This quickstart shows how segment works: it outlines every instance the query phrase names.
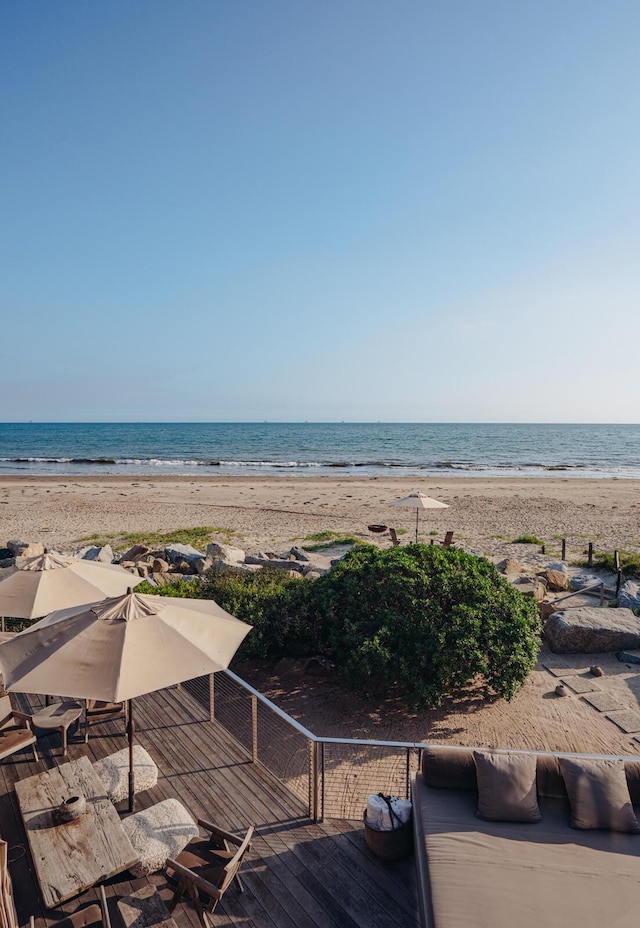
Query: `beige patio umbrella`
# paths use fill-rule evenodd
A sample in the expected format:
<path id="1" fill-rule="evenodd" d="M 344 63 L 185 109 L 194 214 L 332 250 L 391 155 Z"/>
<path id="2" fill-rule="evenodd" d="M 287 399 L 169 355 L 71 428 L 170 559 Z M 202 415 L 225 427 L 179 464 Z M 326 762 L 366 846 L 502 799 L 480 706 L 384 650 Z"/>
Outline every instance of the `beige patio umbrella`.
<path id="1" fill-rule="evenodd" d="M 136 697 L 200 676 L 225 669 L 251 627 L 228 613 L 211 600 L 139 595 L 130 590 L 127 594 L 95 603 L 54 612 L 0 646 L 0 668 L 7 691 L 119 702 L 128 701 L 129 775 L 129 808 L 133 809 L 133 754 L 134 728 L 132 700 Z"/>
<path id="2" fill-rule="evenodd" d="M 418 491 L 401 499 L 392 501 L 390 505 L 412 508 L 416 508 L 416 518 L 415 539 L 417 544 L 418 538 L 419 514 L 420 510 L 431 508 L 449 508 L 448 505 L 425 495 Z"/>
<path id="3" fill-rule="evenodd" d="M 0 616 L 28 619 L 39 618 L 53 611 L 98 601 L 108 596 L 120 595 L 141 582 L 142 578 L 117 565 L 65 556 L 45 549 L 45 553 L 29 558 L 17 558 L 15 566 L 0 571 Z"/>

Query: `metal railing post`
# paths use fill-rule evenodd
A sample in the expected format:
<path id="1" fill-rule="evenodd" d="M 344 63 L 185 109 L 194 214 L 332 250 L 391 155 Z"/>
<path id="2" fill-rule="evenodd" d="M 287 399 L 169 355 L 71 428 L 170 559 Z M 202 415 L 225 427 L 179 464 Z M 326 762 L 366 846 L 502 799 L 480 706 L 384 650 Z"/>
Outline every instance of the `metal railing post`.
<path id="1" fill-rule="evenodd" d="M 320 742 L 319 746 L 320 754 L 320 787 L 321 805 L 319 819 L 320 823 L 324 821 L 325 797 L 325 746 L 324 742 Z"/>
<path id="2" fill-rule="evenodd" d="M 406 768 L 405 791 L 405 798 L 408 799 L 410 798 L 410 773 L 411 759 L 410 761 L 411 748 L 406 748 Z"/>
<path id="3" fill-rule="evenodd" d="M 255 764 L 258 760 L 258 701 L 256 696 L 252 695 L 251 697 L 252 719 L 252 760 Z"/>
<path id="4" fill-rule="evenodd" d="M 211 673 L 209 676 L 209 706 L 210 722 L 215 722 L 215 686 L 214 682 L 215 678 L 215 674 Z"/>
<path id="5" fill-rule="evenodd" d="M 314 822 L 318 821 L 318 745 L 316 741 L 310 739 L 308 742 L 309 762 L 309 768 L 308 772 L 309 780 L 309 816 Z"/>

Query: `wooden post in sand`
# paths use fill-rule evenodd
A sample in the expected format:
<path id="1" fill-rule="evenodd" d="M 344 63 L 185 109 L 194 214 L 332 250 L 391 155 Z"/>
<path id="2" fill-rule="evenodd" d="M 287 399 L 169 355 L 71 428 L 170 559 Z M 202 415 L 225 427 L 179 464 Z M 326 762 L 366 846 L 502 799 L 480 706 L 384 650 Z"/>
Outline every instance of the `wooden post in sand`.
<path id="1" fill-rule="evenodd" d="M 564 538 L 562 539 L 561 548 L 561 560 L 564 562 L 566 559 L 566 539 Z"/>
<path id="2" fill-rule="evenodd" d="M 618 596 L 622 582 L 622 569 L 618 568 L 617 572 L 616 589 L 616 597 Z"/>
<path id="3" fill-rule="evenodd" d="M 614 550 L 613 555 L 613 566 L 614 572 L 620 572 L 620 565 L 619 554 L 618 550 Z"/>
<path id="4" fill-rule="evenodd" d="M 593 543 L 589 541 L 588 548 L 588 567 L 592 567 L 593 561 Z"/>

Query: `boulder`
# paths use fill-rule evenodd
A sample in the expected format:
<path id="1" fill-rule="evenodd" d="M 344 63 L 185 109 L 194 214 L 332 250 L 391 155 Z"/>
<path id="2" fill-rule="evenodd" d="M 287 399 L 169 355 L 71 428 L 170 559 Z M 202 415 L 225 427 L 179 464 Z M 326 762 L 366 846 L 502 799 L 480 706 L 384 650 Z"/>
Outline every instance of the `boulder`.
<path id="1" fill-rule="evenodd" d="M 0 568 L 6 568 L 11 567 L 15 565 L 15 557 L 11 556 L 10 557 L 0 558 Z"/>
<path id="2" fill-rule="evenodd" d="M 169 568 L 168 562 L 162 558 L 154 557 L 151 560 L 151 564 L 154 575 L 160 573 L 166 573 Z"/>
<path id="3" fill-rule="evenodd" d="M 621 585 L 618 596 L 618 605 L 625 608 L 632 609 L 640 608 L 640 583 L 631 580 L 627 580 Z"/>
<path id="4" fill-rule="evenodd" d="M 544 635 L 554 653 L 588 653 L 611 652 L 627 649 L 640 648 L 640 620 L 630 609 L 618 608 L 579 607 L 562 610 L 553 613 L 544 623 Z"/>
<path id="5" fill-rule="evenodd" d="M 154 572 L 151 578 L 154 582 L 156 586 L 161 587 L 170 584 L 171 580 L 166 574 L 165 572 Z"/>
<path id="6" fill-rule="evenodd" d="M 305 579 L 314 580 L 324 575 L 325 572 L 320 571 L 315 569 L 312 566 L 311 568 L 303 572 L 303 576 Z"/>
<path id="7" fill-rule="evenodd" d="M 121 562 L 135 562 L 149 554 L 151 552 L 151 548 L 142 544 L 136 544 L 121 555 Z"/>
<path id="8" fill-rule="evenodd" d="M 185 562 L 192 568 L 191 572 L 195 572 L 197 560 L 204 560 L 205 555 L 190 545 L 185 545 L 176 543 L 171 545 L 166 546 L 164 550 L 164 558 L 169 564 L 178 565 Z"/>
<path id="9" fill-rule="evenodd" d="M 302 573 L 307 564 L 293 560 L 268 557 L 264 559 L 251 555 L 246 555 L 244 563 L 270 569 L 280 569 L 289 571 L 293 570 Z"/>
<path id="10" fill-rule="evenodd" d="M 525 572 L 524 566 L 518 561 L 512 558 L 507 558 L 497 564 L 497 569 L 504 574 L 516 574 Z"/>
<path id="11" fill-rule="evenodd" d="M 20 557 L 29 558 L 44 554 L 44 547 L 41 543 L 35 542 L 25 542 L 17 540 L 7 541 L 7 547 L 14 557 Z"/>
<path id="12" fill-rule="evenodd" d="M 245 562 L 245 550 L 228 545 L 213 543 L 208 543 L 206 550 L 206 557 L 213 563 L 223 562 L 226 565 L 237 565 Z"/>
<path id="13" fill-rule="evenodd" d="M 568 567 L 566 563 L 562 562 L 554 562 L 547 565 L 546 570 L 554 570 L 563 573 L 568 573 Z"/>
<path id="14" fill-rule="evenodd" d="M 14 556 L 11 551 L 8 547 L 0 547 L 0 561 L 10 558 Z"/>
<path id="15" fill-rule="evenodd" d="M 290 556 L 292 556 L 298 560 L 303 561 L 310 561 L 311 559 L 309 555 L 302 549 L 296 546 L 293 546 L 290 551 Z"/>
<path id="16" fill-rule="evenodd" d="M 537 575 L 544 580 L 551 591 L 561 592 L 569 590 L 569 581 L 566 573 L 553 569 L 549 568 Z"/>
<path id="17" fill-rule="evenodd" d="M 600 582 L 600 578 L 591 573 L 582 572 L 574 575 L 570 580 L 570 587 L 572 591 L 576 592 L 588 587 L 594 586 L 595 584 Z"/>
<path id="18" fill-rule="evenodd" d="M 546 585 L 536 579 L 524 578 L 512 585 L 524 595 L 532 599 L 536 602 L 541 603 L 545 598 L 547 590 Z"/>
<path id="19" fill-rule="evenodd" d="M 80 550 L 77 554 L 77 556 L 83 559 L 103 563 L 113 563 L 114 557 L 114 553 L 112 547 L 108 544 L 101 547 L 99 546 L 89 546 Z"/>

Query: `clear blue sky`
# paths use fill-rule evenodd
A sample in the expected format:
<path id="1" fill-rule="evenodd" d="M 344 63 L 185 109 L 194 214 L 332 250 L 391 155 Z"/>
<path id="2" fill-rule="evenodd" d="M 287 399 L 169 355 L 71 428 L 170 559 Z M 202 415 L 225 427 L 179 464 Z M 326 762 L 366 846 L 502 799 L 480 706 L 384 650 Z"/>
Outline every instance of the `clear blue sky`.
<path id="1" fill-rule="evenodd" d="M 640 421 L 640 268 L 640 4 L 635 0 L 538 0 L 534 3 L 463 0 L 127 0 L 6 0 L 0 6 L 0 384 L 3 420 L 130 420 Z"/>

